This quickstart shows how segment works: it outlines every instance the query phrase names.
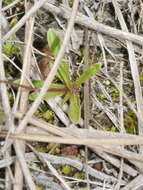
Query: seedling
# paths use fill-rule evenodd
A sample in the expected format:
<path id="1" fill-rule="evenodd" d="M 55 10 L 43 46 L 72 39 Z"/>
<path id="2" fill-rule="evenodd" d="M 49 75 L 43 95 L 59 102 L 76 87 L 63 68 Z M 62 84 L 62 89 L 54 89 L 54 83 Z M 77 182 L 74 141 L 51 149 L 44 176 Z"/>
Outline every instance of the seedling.
<path id="1" fill-rule="evenodd" d="M 67 62 L 64 57 L 61 62 L 57 72 L 56 77 L 60 80 L 61 84 L 57 83 L 52 83 L 48 92 L 44 95 L 44 100 L 58 96 L 62 96 L 63 98 L 61 105 L 63 105 L 67 102 L 69 102 L 69 108 L 68 113 L 70 120 L 74 123 L 78 123 L 80 119 L 81 114 L 80 95 L 80 90 L 81 84 L 82 84 L 88 79 L 94 75 L 100 70 L 101 64 L 97 63 L 90 66 L 74 81 L 72 81 L 69 71 L 69 69 L 68 62 Z M 48 45 L 50 49 L 52 56 L 55 58 L 57 55 L 61 46 L 61 42 L 59 37 L 55 32 L 53 29 L 49 29 L 47 33 L 47 37 Z M 38 88 L 41 88 L 43 84 L 43 81 L 37 80 L 33 82 L 34 86 Z M 33 92 L 29 95 L 30 100 L 35 100 L 38 95 L 38 92 Z M 54 63 L 50 62 L 49 64 L 51 65 Z"/>

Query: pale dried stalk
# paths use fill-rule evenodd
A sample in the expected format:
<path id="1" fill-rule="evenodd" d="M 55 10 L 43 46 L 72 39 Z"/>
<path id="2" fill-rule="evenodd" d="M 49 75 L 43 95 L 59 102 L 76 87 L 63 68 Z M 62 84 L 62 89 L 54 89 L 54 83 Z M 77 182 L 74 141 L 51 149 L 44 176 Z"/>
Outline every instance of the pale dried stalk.
<path id="1" fill-rule="evenodd" d="M 123 145 L 121 146 L 132 145 L 142 145 L 143 143 L 143 137 L 141 136 L 135 136 L 137 137 L 132 139 L 128 138 L 124 138 L 118 137 L 120 138 L 115 137 L 111 137 L 106 139 L 102 137 L 99 137 L 95 139 L 87 138 L 81 138 L 83 139 L 77 138 L 70 138 L 56 137 L 51 135 L 51 136 L 42 135 L 40 136 L 36 134 L 26 134 L 22 133 L 18 134 L 16 133 L 12 133 L 10 136 L 10 138 L 16 139 L 20 139 L 28 141 L 46 142 L 52 142 L 62 144 L 70 144 L 85 145 L 89 146 L 94 147 L 101 145 L 109 145 L 116 146 Z M 3 131 L 0 135 L 1 137 L 5 137 L 6 133 L 3 133 Z"/>
<path id="2" fill-rule="evenodd" d="M 59 131 L 60 136 L 63 137 L 65 136 L 66 138 L 66 133 L 69 137 L 73 137 L 82 138 L 80 137 L 89 138 L 97 138 L 101 137 L 103 138 L 116 137 L 120 138 L 121 136 L 123 137 L 127 137 L 131 139 L 137 137 L 134 135 L 126 135 L 128 134 L 121 135 L 120 133 L 116 133 L 106 132 L 108 133 L 102 131 L 96 130 L 94 131 L 93 129 L 92 131 L 88 130 L 75 128 L 74 130 L 69 128 L 62 129 L 62 128 L 56 129 L 56 125 L 55 127 L 54 125 L 50 126 L 46 124 L 45 126 L 42 122 L 43 121 L 41 119 L 39 123 L 37 120 L 33 123 L 38 127 L 40 127 L 40 129 L 33 127 L 28 127 L 26 131 L 26 133 L 33 135 L 36 134 L 37 136 L 37 133 L 42 136 L 42 135 L 46 135 L 47 137 L 48 138 L 50 134 L 47 132 L 45 131 L 49 131 L 48 129 L 49 127 L 51 132 L 52 130 L 52 126 L 53 126 L 53 133 L 57 134 L 57 136 Z M 134 160 L 138 161 L 143 162 L 143 158 L 138 154 L 130 151 L 120 149 L 122 148 L 118 146 L 97 146 L 96 149 L 97 149 L 122 157 L 129 159 L 130 161 L 134 162 L 133 164 L 138 168 L 140 169 L 140 163 L 138 162 L 138 163 L 132 160 Z M 7 133 L 2 133 L 1 136 L 5 136 L 6 134 Z M 5 127 L 1 126 L 1 130 L 2 129 Z M 42 123 L 42 128 L 40 125 Z M 96 147 L 91 147 L 91 146 L 89 147 L 94 148 Z M 61 129 L 61 131 L 59 130 Z M 76 130 L 76 134 L 75 132 Z M 93 150 L 94 152 L 94 149 Z"/>
<path id="3" fill-rule="evenodd" d="M 26 23 L 25 41 L 26 46 L 24 52 L 23 62 L 23 66 L 21 80 L 21 84 L 27 85 L 26 77 L 30 76 L 29 75 L 31 59 L 31 47 L 33 36 L 34 21 L 34 17 L 31 17 Z M 15 179 L 14 190 L 22 190 L 23 188 L 23 176 L 22 172 L 21 167 L 19 164 L 19 163 L 18 159 L 15 164 Z M 20 87 L 18 92 L 17 103 L 20 97 L 20 113 L 26 114 L 25 113 L 27 109 L 28 101 L 28 91 L 22 91 L 20 96 Z M 22 151 L 24 152 L 25 150 L 25 145 L 24 141 L 17 141 L 14 143 L 19 143 L 21 150 Z M 18 104 L 16 104 L 15 107 L 15 112 L 16 110 Z M 32 178 L 31 176 L 29 181 L 32 181 Z M 27 174 L 25 174 L 25 179 L 27 176 Z M 28 176 L 30 176 L 30 171 L 29 174 Z M 26 166 L 26 162 L 25 160 L 25 164 Z M 16 152 L 18 151 L 16 150 L 15 150 Z M 28 186 L 30 186 L 29 183 Z M 30 182 L 32 183 L 34 182 Z M 30 4 L 29 5 L 30 7 Z"/>
<path id="4" fill-rule="evenodd" d="M 6 85 L 1 83 L 0 86 L 1 95 L 2 99 L 2 103 L 3 107 L 6 117 L 6 127 L 9 128 L 10 128 L 11 124 L 13 127 L 13 122 L 12 118 L 10 105 L 9 101 L 8 94 L 7 90 Z M 2 12 L 2 0 L 0 0 L 0 78 L 3 80 L 5 80 L 5 73 L 3 61 L 2 50 L 2 32 L 4 28 L 2 25 L 3 21 L 2 20 L 3 17 Z M 11 190 L 12 187 L 10 182 L 8 184 L 8 180 L 9 182 L 10 180 L 10 175 L 7 167 L 6 171 L 5 180 L 6 181 L 5 185 L 5 189 L 7 190 Z M 8 157 L 9 157 L 9 156 L 11 152 L 11 148 L 9 148 L 6 153 L 5 156 Z"/>
<path id="5" fill-rule="evenodd" d="M 118 138 L 131 139 L 135 139 L 139 137 L 141 137 L 140 136 L 128 134 L 123 133 L 125 134 L 114 132 L 104 131 L 92 129 L 89 130 L 85 129 L 80 129 L 76 127 L 67 128 L 63 128 L 50 124 L 46 122 L 41 119 L 37 119 L 36 117 L 32 117 L 29 121 L 29 123 L 33 124 L 33 125 L 38 127 L 48 132 L 57 136 L 68 137 L 73 137 L 82 138 L 80 137 L 89 138 L 100 138 L 98 137 L 105 138 Z M 16 113 L 15 117 L 20 118 L 23 116 L 19 113 Z"/>
<path id="6" fill-rule="evenodd" d="M 138 189 L 142 190 L 143 186 L 143 174 L 138 175 L 136 178 L 135 178 L 129 183 L 124 187 L 119 190 L 129 190 L 133 189 L 136 190 L 140 190 Z"/>
<path id="7" fill-rule="evenodd" d="M 88 79 L 84 84 L 84 128 L 89 128 L 89 123 L 90 107 L 90 99 L 89 95 L 90 89 L 90 82 Z M 85 47 L 84 62 L 84 69 L 88 68 L 89 64 L 88 66 L 89 54 L 89 34 L 88 29 L 85 29 Z M 90 190 L 89 176 L 87 168 L 88 160 L 88 148 L 89 147 L 85 146 L 85 162 L 86 166 L 85 168 L 86 172 L 84 173 L 86 173 L 87 185 L 87 190 Z"/>
<path id="8" fill-rule="evenodd" d="M 120 66 L 120 92 L 119 90 L 120 94 L 120 102 L 119 107 L 120 105 L 119 110 L 120 127 L 120 132 L 122 133 L 126 132 L 124 126 L 124 117 L 123 113 L 124 115 L 123 104 L 123 64 L 121 61 Z M 116 190 L 120 190 L 121 182 L 123 176 L 123 172 L 124 160 L 122 157 L 120 162 L 121 166 L 120 164 L 120 170 L 118 176 L 118 182 L 115 187 Z M 120 147 L 123 149 L 124 149 L 124 147 Z"/>
<path id="9" fill-rule="evenodd" d="M 36 190 L 35 184 L 34 183 L 32 179 L 31 180 L 31 175 L 27 166 L 23 152 L 21 149 L 21 147 L 18 142 L 17 139 L 14 144 L 14 147 L 16 151 L 16 154 L 18 158 L 20 165 L 24 174 L 25 178 L 26 181 L 30 190 Z"/>

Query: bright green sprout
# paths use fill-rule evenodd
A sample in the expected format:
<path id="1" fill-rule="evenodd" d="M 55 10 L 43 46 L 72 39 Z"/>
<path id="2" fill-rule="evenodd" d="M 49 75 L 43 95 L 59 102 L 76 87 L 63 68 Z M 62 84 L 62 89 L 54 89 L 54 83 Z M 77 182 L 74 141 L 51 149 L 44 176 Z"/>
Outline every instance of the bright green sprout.
<path id="1" fill-rule="evenodd" d="M 58 69 L 56 76 L 62 83 L 63 84 L 53 83 L 51 85 L 49 91 L 45 94 L 44 99 L 45 100 L 49 99 L 47 98 L 52 98 L 58 96 L 63 96 L 63 99 L 61 104 L 64 105 L 68 100 L 69 102 L 69 107 L 68 114 L 70 119 L 73 123 L 77 123 L 80 121 L 81 113 L 80 94 L 80 87 L 85 81 L 93 76 L 100 70 L 101 64 L 99 63 L 93 64 L 86 69 L 75 81 L 72 81 L 71 78 L 67 61 L 63 58 Z M 53 29 L 49 29 L 47 33 L 47 37 L 48 45 L 51 51 L 52 56 L 55 57 L 56 57 L 58 53 L 61 46 L 61 42 L 59 37 Z M 35 82 L 34 86 L 39 88 L 40 87 L 41 88 L 43 84 L 43 81 L 35 81 Z M 30 98 L 31 100 L 35 100 L 38 95 L 37 92 L 34 92 L 30 94 Z M 50 91 L 51 88 L 55 89 L 55 91 Z"/>

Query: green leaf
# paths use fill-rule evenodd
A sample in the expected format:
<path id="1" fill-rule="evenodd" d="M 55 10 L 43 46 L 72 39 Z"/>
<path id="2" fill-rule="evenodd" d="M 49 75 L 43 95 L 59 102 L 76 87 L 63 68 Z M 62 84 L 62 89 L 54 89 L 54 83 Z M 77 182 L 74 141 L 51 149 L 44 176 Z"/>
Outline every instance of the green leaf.
<path id="1" fill-rule="evenodd" d="M 60 38 L 59 37 L 53 29 L 49 29 L 47 33 L 47 37 L 48 45 L 50 49 L 53 56 L 55 57 L 59 51 L 61 45 Z"/>
<path id="2" fill-rule="evenodd" d="M 38 88 L 42 88 L 43 87 L 44 81 L 40 80 L 32 80 L 32 85 L 33 83 L 34 87 Z"/>
<path id="3" fill-rule="evenodd" d="M 50 92 L 51 91 L 47 92 L 46 93 L 43 99 L 44 100 L 48 100 L 49 98 L 53 98 L 57 96 L 61 96 L 64 95 L 65 92 L 63 91 L 52 91 Z"/>
<path id="4" fill-rule="evenodd" d="M 72 94 L 70 100 L 69 113 L 68 113 L 70 120 L 74 123 L 78 123 L 80 119 L 81 113 L 80 99 L 79 94 Z"/>
<path id="5" fill-rule="evenodd" d="M 62 106 L 70 99 L 71 93 L 69 92 L 67 92 L 61 102 L 61 106 Z"/>
<path id="6" fill-rule="evenodd" d="M 62 82 L 68 86 L 70 85 L 70 80 L 71 82 L 70 77 L 68 63 L 64 61 L 63 60 L 60 64 L 60 66 L 57 73 L 57 76 Z"/>
<path id="7" fill-rule="evenodd" d="M 37 98 L 38 94 L 37 92 L 33 92 L 31 93 L 30 93 L 28 98 L 30 98 L 28 99 L 33 101 Z"/>
<path id="8" fill-rule="evenodd" d="M 40 80 L 32 80 L 32 85 L 33 83 L 34 87 L 38 88 L 42 88 L 43 87 L 44 81 Z M 65 85 L 56 83 L 52 83 L 50 86 L 50 88 L 53 88 L 58 89 L 59 88 L 60 89 L 65 88 Z"/>
<path id="9" fill-rule="evenodd" d="M 17 23 L 18 22 L 16 18 L 13 18 L 10 23 L 9 25 L 9 29 L 10 28 L 14 27 Z"/>
<path id="10" fill-rule="evenodd" d="M 65 85 L 56 83 L 52 83 L 50 86 L 50 88 L 52 88 L 59 89 L 57 88 L 61 89 L 67 87 Z"/>
<path id="11" fill-rule="evenodd" d="M 77 80 L 76 80 L 75 84 L 79 86 L 83 83 L 88 79 L 93 76 L 100 70 L 101 66 L 101 64 L 100 63 L 96 63 L 96 64 L 90 66 L 84 71 L 82 75 L 81 74 Z"/>
<path id="12" fill-rule="evenodd" d="M 49 98 L 53 98 L 57 96 L 61 96 L 64 95 L 65 92 L 63 91 L 48 91 L 50 92 L 46 92 L 46 94 L 44 96 L 43 100 L 48 100 Z M 37 97 L 39 93 L 37 92 L 33 92 L 29 94 L 29 100 L 30 100 L 34 101 Z"/>

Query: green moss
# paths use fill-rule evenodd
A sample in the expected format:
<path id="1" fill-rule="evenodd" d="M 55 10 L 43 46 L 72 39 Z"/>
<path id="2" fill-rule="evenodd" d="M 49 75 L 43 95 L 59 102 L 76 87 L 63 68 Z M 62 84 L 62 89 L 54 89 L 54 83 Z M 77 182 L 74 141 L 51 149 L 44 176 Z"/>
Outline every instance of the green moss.
<path id="1" fill-rule="evenodd" d="M 135 134 L 137 130 L 138 127 L 137 122 L 137 118 L 135 114 L 132 110 L 128 110 L 125 114 L 124 123 L 125 128 L 127 133 Z"/>
<path id="2" fill-rule="evenodd" d="M 40 106 L 40 110 L 41 108 L 43 112 L 47 111 L 48 109 L 47 105 L 44 103 L 45 104 L 41 103 Z"/>
<path id="3" fill-rule="evenodd" d="M 105 97 L 103 93 L 97 93 L 97 97 L 102 101 L 106 98 Z"/>
<path id="4" fill-rule="evenodd" d="M 60 148 L 56 147 L 58 148 L 56 148 L 53 150 L 51 152 L 52 155 L 56 155 L 60 153 Z"/>
<path id="5" fill-rule="evenodd" d="M 107 125 L 102 125 L 102 129 L 106 131 L 117 132 L 117 128 L 114 126 L 111 127 Z"/>
<path id="6" fill-rule="evenodd" d="M 13 18 L 9 24 L 9 28 L 10 28 L 14 27 L 17 23 L 17 19 L 15 17 L 14 20 Z"/>
<path id="7" fill-rule="evenodd" d="M 79 172 L 76 172 L 74 175 L 74 177 L 79 179 L 83 179 L 84 175 L 83 177 L 83 173 Z"/>
<path id="8" fill-rule="evenodd" d="M 8 55 L 17 54 L 21 53 L 20 52 L 20 47 L 18 43 L 8 41 L 4 43 L 2 47 L 3 48 L 3 52 Z"/>
<path id="9" fill-rule="evenodd" d="M 37 152 L 41 152 L 45 153 L 47 150 L 45 147 L 40 147 L 36 149 Z"/>
<path id="10" fill-rule="evenodd" d="M 73 170 L 71 166 L 65 165 L 64 167 L 63 165 L 62 172 L 64 175 L 72 176 L 73 172 Z"/>
<path id="11" fill-rule="evenodd" d="M 47 121 L 51 120 L 51 118 L 52 120 L 54 115 L 52 111 L 48 110 L 45 112 L 44 111 L 43 117 L 42 115 L 43 119 L 45 119 Z"/>
<path id="12" fill-rule="evenodd" d="M 111 96 L 114 98 L 120 97 L 119 96 L 119 92 L 117 88 L 113 87 L 111 87 L 110 92 Z"/>

